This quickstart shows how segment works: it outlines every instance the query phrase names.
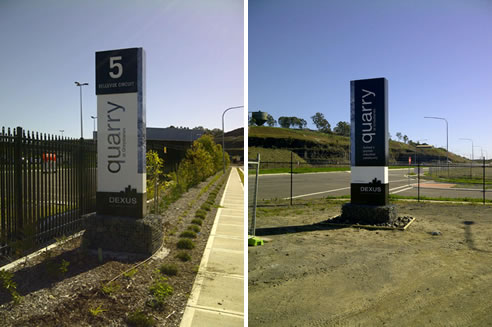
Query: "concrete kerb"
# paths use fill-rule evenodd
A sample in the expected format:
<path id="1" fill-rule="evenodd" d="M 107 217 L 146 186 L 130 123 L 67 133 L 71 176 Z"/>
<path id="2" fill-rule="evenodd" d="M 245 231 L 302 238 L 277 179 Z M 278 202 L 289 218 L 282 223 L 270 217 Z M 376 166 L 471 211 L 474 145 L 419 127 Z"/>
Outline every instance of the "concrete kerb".
<path id="1" fill-rule="evenodd" d="M 217 211 L 211 231 L 202 258 L 198 272 L 184 313 L 180 325 L 182 327 L 191 327 L 195 317 L 205 314 L 208 312 L 215 312 L 220 313 L 224 317 L 228 317 L 238 319 L 244 319 L 244 312 L 238 312 L 229 310 L 225 311 L 214 308 L 198 305 L 198 302 L 203 285 L 207 275 L 217 275 L 217 273 L 206 271 L 214 243 L 216 237 L 220 237 L 220 235 L 216 235 L 217 230 L 220 220 L 220 216 L 224 210 L 232 210 L 229 208 L 223 208 L 226 195 L 230 185 L 231 180 L 235 174 L 244 192 L 244 187 L 240 181 L 239 174 L 232 169 L 227 182 L 220 202 L 220 206 Z M 218 326 L 221 325 L 216 321 L 213 323 Z M 236 276 L 236 277 L 244 278 L 244 276 Z M 235 211 L 237 209 L 231 209 Z"/>

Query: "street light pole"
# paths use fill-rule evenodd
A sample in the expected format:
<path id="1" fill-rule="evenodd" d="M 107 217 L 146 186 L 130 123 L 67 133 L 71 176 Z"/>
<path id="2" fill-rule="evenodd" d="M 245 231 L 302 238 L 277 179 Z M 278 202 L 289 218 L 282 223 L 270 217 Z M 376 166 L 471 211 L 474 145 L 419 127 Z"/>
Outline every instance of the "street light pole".
<path id="1" fill-rule="evenodd" d="M 460 140 L 466 140 L 471 141 L 472 147 L 471 157 L 470 170 L 470 178 L 472 178 L 472 172 L 474 156 L 474 149 L 473 140 L 470 138 L 460 138 Z"/>
<path id="2" fill-rule="evenodd" d="M 95 133 L 96 127 L 96 122 L 97 116 L 91 116 L 91 117 L 93 120 L 93 130 Z"/>
<path id="3" fill-rule="evenodd" d="M 446 150 L 447 154 L 446 158 L 448 169 L 448 178 L 449 176 L 449 156 L 448 139 L 448 122 L 445 118 L 439 117 L 425 117 L 423 118 L 434 119 L 444 120 L 446 123 Z"/>
<path id="4" fill-rule="evenodd" d="M 82 106 L 82 86 L 90 85 L 87 83 L 81 83 L 76 81 L 75 83 L 80 89 L 80 113 L 81 131 L 81 138 L 83 138 L 83 123 Z"/>
<path id="5" fill-rule="evenodd" d="M 222 115 L 222 143 L 223 161 L 223 173 L 225 173 L 225 139 L 224 120 L 224 116 L 226 112 L 233 109 L 244 108 L 244 106 L 236 106 L 234 107 L 230 107 L 225 110 Z"/>

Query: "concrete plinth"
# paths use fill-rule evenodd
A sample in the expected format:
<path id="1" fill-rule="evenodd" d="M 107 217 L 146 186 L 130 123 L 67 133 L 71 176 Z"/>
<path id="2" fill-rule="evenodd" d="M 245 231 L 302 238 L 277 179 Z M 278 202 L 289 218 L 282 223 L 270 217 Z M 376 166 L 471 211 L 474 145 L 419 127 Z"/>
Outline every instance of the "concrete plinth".
<path id="1" fill-rule="evenodd" d="M 364 224 L 375 224 L 390 223 L 398 218 L 397 213 L 396 207 L 393 205 L 386 205 L 378 206 L 347 203 L 342 206 L 342 219 L 346 219 L 355 223 Z"/>
<path id="2" fill-rule="evenodd" d="M 85 220 L 85 232 L 83 236 L 83 245 L 90 249 L 96 249 L 100 248 L 104 251 L 134 253 L 147 255 L 151 255 L 159 248 L 162 243 L 163 237 L 163 229 L 161 217 L 156 215 L 150 215 L 142 219 L 138 219 L 126 217 L 99 215 L 92 213 L 84 216 Z"/>

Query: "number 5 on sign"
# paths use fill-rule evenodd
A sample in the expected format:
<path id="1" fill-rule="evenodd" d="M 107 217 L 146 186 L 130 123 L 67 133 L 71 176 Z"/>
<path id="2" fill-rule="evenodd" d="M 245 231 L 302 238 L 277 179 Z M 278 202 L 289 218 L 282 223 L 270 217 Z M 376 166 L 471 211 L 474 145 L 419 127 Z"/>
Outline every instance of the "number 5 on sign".
<path id="1" fill-rule="evenodd" d="M 120 56 L 116 56 L 114 57 L 110 57 L 110 69 L 116 68 L 117 69 L 117 73 L 115 73 L 112 71 L 109 72 L 110 77 L 115 79 L 121 77 L 121 76 L 123 72 L 123 68 L 121 64 L 114 61 L 122 60 L 122 57 Z"/>

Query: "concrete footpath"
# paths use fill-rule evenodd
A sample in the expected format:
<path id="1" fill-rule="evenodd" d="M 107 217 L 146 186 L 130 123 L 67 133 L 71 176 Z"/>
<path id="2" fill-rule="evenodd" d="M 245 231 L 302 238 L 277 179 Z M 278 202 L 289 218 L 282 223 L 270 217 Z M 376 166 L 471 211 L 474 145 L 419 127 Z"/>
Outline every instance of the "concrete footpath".
<path id="1" fill-rule="evenodd" d="M 244 187 L 234 166 L 229 177 L 215 219 L 190 296 L 180 326 L 184 327 L 213 326 L 244 326 L 244 207 Z"/>

